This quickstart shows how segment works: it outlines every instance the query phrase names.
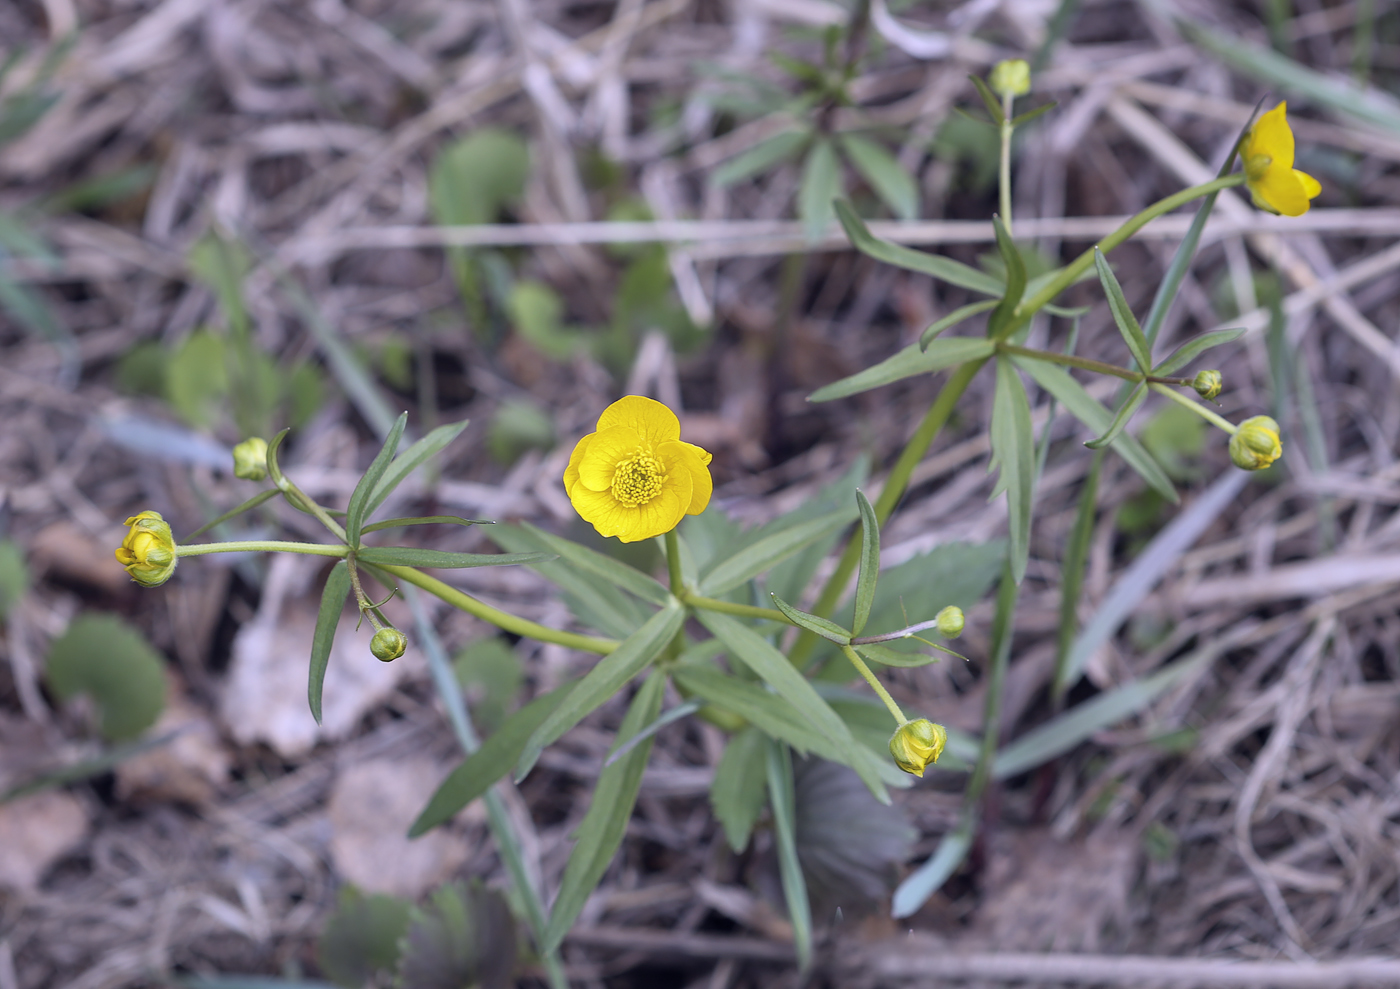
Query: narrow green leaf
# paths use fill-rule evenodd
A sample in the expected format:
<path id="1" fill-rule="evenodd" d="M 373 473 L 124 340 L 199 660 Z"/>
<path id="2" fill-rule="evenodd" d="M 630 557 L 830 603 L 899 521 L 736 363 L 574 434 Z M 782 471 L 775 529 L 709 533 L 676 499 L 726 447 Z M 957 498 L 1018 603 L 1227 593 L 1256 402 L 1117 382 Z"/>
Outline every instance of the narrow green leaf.
<path id="1" fill-rule="evenodd" d="M 695 713 L 704 705 L 700 702 L 691 700 L 681 703 L 662 713 L 644 728 L 625 742 L 615 747 L 604 763 L 603 768 L 605 769 L 615 764 L 640 743 L 651 738 L 663 728 L 679 720 Z"/>
<path id="2" fill-rule="evenodd" d="M 563 598 L 571 613 L 588 626 L 609 636 L 621 639 L 628 637 L 652 615 L 651 609 L 610 582 L 597 580 L 594 576 L 559 557 L 530 563 L 530 567 L 561 589 Z M 493 542 L 505 549 L 518 552 L 546 551 L 551 548 L 534 534 L 510 525 L 496 525 L 487 531 Z"/>
<path id="3" fill-rule="evenodd" d="M 846 200 L 838 200 L 835 205 L 836 213 L 852 245 L 862 253 L 875 259 L 906 270 L 928 275 L 942 281 L 988 295 L 1001 296 L 1004 288 L 1002 283 L 988 274 L 970 266 L 941 256 L 916 250 L 875 237 Z"/>
<path id="4" fill-rule="evenodd" d="M 1145 401 L 1148 396 L 1146 382 L 1139 382 L 1126 397 L 1107 430 L 1100 436 L 1085 443 L 1086 447 L 1096 450 L 1102 449 L 1112 443 L 1122 434 L 1132 417 Z"/>
<path id="5" fill-rule="evenodd" d="M 997 246 L 1007 271 L 1007 282 L 1001 299 L 989 318 L 987 336 L 995 341 L 1005 337 L 1014 323 L 1013 317 L 1023 297 L 1027 284 L 1027 272 L 1021 255 L 1000 217 L 993 215 L 993 223 Z"/>
<path id="6" fill-rule="evenodd" d="M 923 653 L 903 653 L 878 643 L 855 644 L 854 648 L 861 656 L 869 661 L 885 666 L 903 668 L 912 668 L 925 666 L 939 660 L 939 657 Z"/>
<path id="7" fill-rule="evenodd" d="M 1127 301 L 1116 277 L 1102 252 L 1095 246 L 1094 255 L 1095 267 L 1109 303 L 1111 314 L 1139 369 L 1146 370 L 1152 367 L 1150 347 Z"/>
<path id="8" fill-rule="evenodd" d="M 948 315 L 930 325 L 921 335 L 919 343 L 920 348 L 926 351 L 931 343 L 945 330 L 964 321 L 974 315 L 993 309 L 999 304 L 999 300 L 992 299 L 966 305 L 958 308 Z"/>
<path id="9" fill-rule="evenodd" d="M 970 818 L 957 829 L 944 835 L 933 855 L 922 865 L 905 879 L 895 891 L 892 904 L 892 917 L 899 918 L 910 916 L 919 910 L 923 905 L 953 874 L 963 862 L 971 846 L 974 827 Z"/>
<path id="10" fill-rule="evenodd" d="M 1057 103 L 1053 101 L 1018 115 L 1011 120 L 1014 127 L 1018 127 L 1035 119 L 1056 107 Z"/>
<path id="11" fill-rule="evenodd" d="M 864 494 L 857 489 L 856 497 L 861 516 L 862 528 L 862 545 L 854 603 L 851 636 L 859 635 L 869 619 L 879 574 L 880 558 L 880 537 L 879 524 L 874 511 Z"/>
<path id="12" fill-rule="evenodd" d="M 780 611 L 797 625 L 833 642 L 844 645 L 850 643 L 851 633 L 833 621 L 801 611 L 789 605 L 775 594 L 769 594 Z"/>
<path id="13" fill-rule="evenodd" d="M 991 439 L 994 458 L 1001 471 L 997 487 L 1006 489 L 1009 520 L 1009 550 L 1012 573 L 1017 583 L 1023 579 L 1028 561 L 1034 482 L 1034 442 L 1029 403 L 1024 386 L 1013 364 L 1004 357 L 997 360 L 997 382 L 991 422 Z"/>
<path id="14" fill-rule="evenodd" d="M 813 687 L 777 649 L 751 629 L 728 616 L 713 612 L 700 612 L 699 619 L 714 635 L 725 643 L 732 659 L 742 663 L 773 688 L 820 734 L 825 736 L 846 754 L 838 760 L 852 767 L 861 777 L 874 795 L 883 802 L 889 802 L 889 796 L 872 763 L 873 754 L 855 741 L 847 727 Z"/>
<path id="15" fill-rule="evenodd" d="M 805 546 L 839 530 L 851 521 L 854 513 L 849 509 L 841 509 L 779 531 L 745 546 L 733 555 L 713 563 L 701 577 L 700 586 L 703 593 L 712 596 L 722 594 L 767 570 L 796 553 Z"/>
<path id="16" fill-rule="evenodd" d="M 1111 427 L 1113 416 L 1064 370 L 1043 361 L 1027 360 L 1017 357 L 1012 360 L 1097 435 L 1105 432 Z M 1179 498 L 1170 480 L 1151 456 L 1134 437 L 1124 432 L 1112 443 L 1113 449 L 1156 491 L 1173 503 L 1179 502 Z"/>
<path id="17" fill-rule="evenodd" d="M 890 210 L 899 218 L 906 221 L 916 219 L 918 214 L 918 189 L 914 180 L 893 155 L 880 144 L 867 138 L 852 134 L 843 134 L 840 139 L 849 161 Z"/>
<path id="18" fill-rule="evenodd" d="M 984 80 L 974 74 L 970 74 L 968 78 L 972 81 L 993 120 L 998 126 L 1005 122 L 1005 114 L 1000 100 Z"/>
<path id="19" fill-rule="evenodd" d="M 647 574 L 618 560 L 578 543 L 550 534 L 525 522 L 523 527 L 565 561 L 585 571 L 604 578 L 613 584 L 644 600 L 657 605 L 665 605 L 670 598 L 670 592 L 666 587 Z"/>
<path id="20" fill-rule="evenodd" d="M 550 558 L 548 553 L 487 554 L 456 553 L 409 547 L 374 547 L 361 547 L 354 555 L 365 562 L 382 566 L 412 566 L 444 569 L 527 564 Z"/>
<path id="21" fill-rule="evenodd" d="M 755 682 L 728 675 L 708 664 L 673 667 L 672 676 L 680 688 L 721 709 L 739 716 L 763 733 L 790 745 L 803 754 L 812 753 L 833 761 L 848 765 L 852 763 L 851 753 L 840 749 L 833 741 L 810 725 L 789 702 Z"/>
<path id="22" fill-rule="evenodd" d="M 812 139 L 811 132 L 804 127 L 795 126 L 775 134 L 725 162 L 711 173 L 710 180 L 715 186 L 722 188 L 757 175 L 765 173 L 777 165 L 798 155 Z"/>
<path id="23" fill-rule="evenodd" d="M 766 793 L 766 769 L 763 754 L 766 744 L 765 736 L 754 727 L 748 727 L 730 737 L 713 776 L 709 792 L 709 799 L 713 811 L 723 828 L 730 846 L 735 853 L 741 853 L 747 848 L 753 828 L 764 806 Z"/>
<path id="24" fill-rule="evenodd" d="M 198 536 L 212 529 L 226 521 L 259 506 L 274 497 L 281 492 L 274 488 L 259 493 L 238 506 L 226 512 L 197 529 L 182 539 L 180 543 L 188 543 Z"/>
<path id="25" fill-rule="evenodd" d="M 578 683 L 571 681 L 535 699 L 508 717 L 494 733 L 487 737 L 478 749 L 462 761 L 439 786 L 408 832 L 408 837 L 414 838 L 447 821 L 506 775 L 519 758 L 530 736 L 567 697 Z"/>
<path id="26" fill-rule="evenodd" d="M 455 516 L 436 515 L 432 516 L 396 518 L 382 521 L 361 527 L 361 535 L 376 531 L 401 527 L 429 524 L 451 524 L 467 526 L 478 524 L 495 524 L 488 520 L 473 520 Z"/>
<path id="27" fill-rule="evenodd" d="M 773 813 L 774 833 L 777 841 L 780 874 L 798 957 L 800 971 L 806 971 L 812 962 L 812 919 L 806 884 L 797 850 L 795 796 L 790 752 L 778 743 L 770 741 L 766 747 L 766 764 L 769 798 Z"/>
<path id="28" fill-rule="evenodd" d="M 1199 355 L 1208 349 L 1231 342 L 1241 337 L 1245 332 L 1243 328 L 1236 329 L 1232 328 L 1203 334 L 1181 345 L 1159 365 L 1153 369 L 1153 374 L 1159 376 L 1168 376 L 1183 368 Z"/>
<path id="29" fill-rule="evenodd" d="M 403 453 L 393 460 L 375 484 L 365 504 L 365 518 L 373 513 L 397 487 L 407 477 L 430 458 L 442 450 L 466 428 L 468 420 L 438 427 L 408 447 Z"/>
<path id="30" fill-rule="evenodd" d="M 840 194 L 841 176 L 840 163 L 829 140 L 821 137 L 813 144 L 805 160 L 797 196 L 798 214 L 803 223 L 805 235 L 808 241 L 816 241 L 824 234 L 833 216 L 833 200 Z"/>
<path id="31" fill-rule="evenodd" d="M 396 419 L 381 449 L 353 491 L 348 504 L 345 527 L 347 544 L 358 549 L 361 526 L 367 514 L 368 501 L 375 487 L 387 470 L 396 453 L 399 443 L 407 424 L 407 412 Z"/>
<path id="32" fill-rule="evenodd" d="M 1079 629 L 1079 604 L 1096 515 L 1098 489 L 1104 455 L 1099 451 L 1094 457 L 1079 498 L 1074 526 L 1067 541 L 1061 566 L 1061 600 L 1055 672 L 1052 683 L 1053 697 L 1061 700 L 1069 686 L 1069 661 L 1072 645 Z"/>
<path id="33" fill-rule="evenodd" d="M 523 779 L 533 767 L 542 751 L 594 710 L 617 694 L 623 686 L 657 657 L 683 625 L 686 611 L 676 602 L 672 602 L 655 614 L 613 652 L 603 657 L 582 679 L 561 705 L 554 710 L 532 734 L 516 765 L 516 781 Z"/>
<path id="34" fill-rule="evenodd" d="M 602 771 L 588 809 L 579 827 L 577 840 L 568 860 L 559 893 L 552 907 L 543 947 L 548 952 L 558 947 L 606 871 L 623 839 L 640 788 L 642 777 L 654 742 L 650 738 L 635 748 L 619 763 Z M 665 674 L 654 670 L 638 691 L 619 729 L 617 743 L 624 743 L 657 717 L 666 683 Z"/>
<path id="35" fill-rule="evenodd" d="M 315 721 L 320 725 L 322 718 L 322 695 L 324 679 L 334 638 L 351 585 L 347 561 L 341 560 L 335 564 L 327 578 L 323 591 L 313 638 L 309 667 L 308 694 L 309 707 Z"/>
<path id="36" fill-rule="evenodd" d="M 995 351 L 995 343 L 990 339 L 962 337 L 946 337 L 932 340 L 925 350 L 918 344 L 912 344 L 883 361 L 856 374 L 820 388 L 808 396 L 808 401 L 823 402 L 858 394 L 913 376 L 940 371 L 954 366 L 988 357 Z"/>

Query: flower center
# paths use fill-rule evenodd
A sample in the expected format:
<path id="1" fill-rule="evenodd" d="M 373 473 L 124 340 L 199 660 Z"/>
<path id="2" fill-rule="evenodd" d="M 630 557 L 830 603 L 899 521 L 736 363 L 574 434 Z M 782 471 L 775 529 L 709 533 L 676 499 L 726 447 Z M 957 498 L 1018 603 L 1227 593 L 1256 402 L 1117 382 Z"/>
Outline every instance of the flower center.
<path id="1" fill-rule="evenodd" d="M 636 507 L 647 503 L 659 494 L 667 477 L 662 464 L 652 453 L 649 446 L 641 446 L 631 458 L 620 462 L 616 465 L 611 490 L 615 500 L 627 507 Z"/>

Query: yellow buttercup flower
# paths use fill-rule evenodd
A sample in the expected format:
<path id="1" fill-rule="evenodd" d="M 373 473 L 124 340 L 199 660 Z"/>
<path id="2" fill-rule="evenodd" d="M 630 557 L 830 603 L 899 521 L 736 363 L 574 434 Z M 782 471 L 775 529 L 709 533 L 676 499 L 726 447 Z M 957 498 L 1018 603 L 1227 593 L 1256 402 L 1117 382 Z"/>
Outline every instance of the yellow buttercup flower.
<path id="1" fill-rule="evenodd" d="M 124 524 L 130 527 L 122 545 L 116 549 L 115 556 L 135 581 L 143 586 L 152 587 L 162 584 L 173 574 L 177 561 L 175 551 L 176 545 L 169 525 L 158 512 L 146 511 L 127 519 Z"/>
<path id="2" fill-rule="evenodd" d="M 947 740 L 947 733 L 945 728 L 926 719 L 919 719 L 906 722 L 898 728 L 888 743 L 891 754 L 900 769 L 921 778 L 925 769 L 929 764 L 937 762 L 943 751 Z"/>
<path id="3" fill-rule="evenodd" d="M 1295 148 L 1293 135 L 1286 119 L 1286 102 L 1282 102 L 1260 117 L 1241 142 L 1240 151 L 1247 183 L 1256 207 L 1275 214 L 1300 217 L 1310 209 L 1310 201 L 1321 192 L 1321 184 L 1308 174 L 1293 168 Z"/>
<path id="4" fill-rule="evenodd" d="M 707 507 L 713 488 L 708 466 L 712 454 L 695 445 L 681 441 L 679 420 L 667 406 L 643 396 L 627 396 L 609 406 L 600 416 L 595 432 L 584 436 L 575 447 L 562 480 L 575 510 L 603 536 L 615 536 L 624 542 L 639 541 L 669 532 L 686 514 L 699 514 Z"/>
<path id="5" fill-rule="evenodd" d="M 1242 469 L 1252 471 L 1270 467 L 1282 454 L 1278 423 L 1270 417 L 1261 415 L 1250 418 L 1241 423 L 1229 441 L 1228 450 L 1233 463 Z"/>

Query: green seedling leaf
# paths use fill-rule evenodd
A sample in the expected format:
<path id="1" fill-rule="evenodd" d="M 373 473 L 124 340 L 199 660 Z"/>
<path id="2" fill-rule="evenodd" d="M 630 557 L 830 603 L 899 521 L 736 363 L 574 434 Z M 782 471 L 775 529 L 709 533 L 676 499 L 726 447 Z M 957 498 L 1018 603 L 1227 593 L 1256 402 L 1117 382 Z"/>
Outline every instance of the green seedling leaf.
<path id="1" fill-rule="evenodd" d="M 666 587 L 650 576 L 618 560 L 575 542 L 550 534 L 525 522 L 523 528 L 563 560 L 582 570 L 600 577 L 645 601 L 658 605 L 665 605 L 670 599 L 670 592 Z"/>
<path id="2" fill-rule="evenodd" d="M 471 883 L 455 882 L 434 891 L 427 907 L 413 909 L 407 930 L 401 940 L 397 985 L 419 989 L 508 989 L 513 983 L 512 975 L 517 962 L 518 944 L 513 917 L 504 896 L 472 879 Z"/>
<path id="3" fill-rule="evenodd" d="M 994 308 L 999 304 L 999 300 L 992 299 L 963 306 L 930 325 L 923 333 L 920 338 L 919 345 L 922 350 L 926 351 L 932 342 L 945 330 L 962 322 L 970 317 Z"/>
<path id="4" fill-rule="evenodd" d="M 627 682 L 649 665 L 662 652 L 685 622 L 685 609 L 673 601 L 656 613 L 613 652 L 603 657 L 582 679 L 563 704 L 556 708 L 533 733 L 517 763 L 516 781 L 523 779 L 533 767 L 541 752 L 590 713 L 616 695 Z M 655 717 L 654 711 L 645 721 Z M 632 731 L 640 730 L 640 723 Z"/>
<path id="5" fill-rule="evenodd" d="M 447 146 L 434 160 L 429 177 L 429 204 L 437 223 L 445 225 L 470 225 L 496 222 L 503 210 L 521 200 L 530 170 L 530 158 L 526 142 L 514 133 L 497 128 L 478 128 L 465 137 Z"/>
<path id="6" fill-rule="evenodd" d="M 773 811 L 774 831 L 778 847 L 779 869 L 799 963 L 799 970 L 804 971 L 810 967 L 812 958 L 812 919 L 806 884 L 797 850 L 795 799 L 790 752 L 778 743 L 769 741 L 766 747 L 766 771 L 770 805 Z"/>
<path id="7" fill-rule="evenodd" d="M 431 457 L 440 452 L 467 427 L 468 419 L 438 427 L 408 447 L 403 453 L 393 460 L 374 485 L 365 502 L 364 517 L 369 517 L 410 474 L 421 466 Z"/>
<path id="8" fill-rule="evenodd" d="M 393 896 L 378 894 L 366 895 L 351 885 L 341 888 L 336 907 L 317 942 L 317 963 L 326 976 L 347 989 L 359 989 L 374 980 L 396 970 L 399 959 L 399 940 L 407 931 L 412 907 L 410 903 Z"/>
<path id="9" fill-rule="evenodd" d="M 1073 415 L 1097 434 L 1104 434 L 1112 425 L 1113 416 L 1064 370 L 1042 361 L 1028 360 L 1017 357 L 1012 360 L 1067 409 Z M 1177 503 L 1179 498 L 1169 478 L 1136 439 L 1124 431 L 1112 442 L 1113 449 L 1155 490 L 1172 503 Z"/>
<path id="10" fill-rule="evenodd" d="M 995 124 L 999 126 L 1005 122 L 1006 118 L 1000 100 L 984 80 L 971 73 L 968 78 L 972 81 Z"/>
<path id="11" fill-rule="evenodd" d="M 356 552 L 357 558 L 378 566 L 408 566 L 446 569 L 527 564 L 550 558 L 548 554 L 539 553 L 489 554 L 457 553 L 407 547 L 363 547 Z"/>
<path id="12" fill-rule="evenodd" d="M 747 848 L 755 824 L 763 809 L 766 793 L 766 772 L 763 754 L 766 741 L 762 732 L 753 727 L 748 727 L 730 737 L 713 776 L 709 792 L 709 800 L 716 818 L 720 821 L 731 849 L 740 854 Z"/>
<path id="13" fill-rule="evenodd" d="M 987 336 L 994 340 L 1004 339 L 1014 324 L 1014 316 L 1026 290 L 1027 282 L 1027 273 L 1024 261 L 1020 253 L 1000 217 L 993 215 L 993 223 L 997 246 L 1007 274 L 1005 290 L 1000 301 L 989 318 Z"/>
<path id="14" fill-rule="evenodd" d="M 1241 328 L 1210 332 L 1192 339 L 1183 344 L 1157 366 L 1152 373 L 1158 376 L 1168 376 L 1186 366 L 1198 356 L 1208 349 L 1229 343 L 1241 337 L 1246 331 Z"/>
<path id="15" fill-rule="evenodd" d="M 830 224 L 834 214 L 833 202 L 841 190 L 841 170 L 839 161 L 829 139 L 819 137 L 808 152 L 805 160 L 797 196 L 797 207 L 807 240 L 813 242 L 820 239 Z"/>
<path id="16" fill-rule="evenodd" d="M 846 133 L 839 138 L 849 161 L 885 204 L 898 218 L 908 221 L 918 217 L 918 191 L 914 179 L 902 168 L 897 159 L 878 143 L 867 138 Z"/>
<path id="17" fill-rule="evenodd" d="M 464 760 L 442 782 L 409 830 L 408 837 L 415 838 L 446 822 L 474 800 L 482 796 L 516 764 L 530 737 L 567 698 L 579 682 L 571 681 L 535 699 L 505 719 L 498 730 L 486 738 L 479 749 Z"/>
<path id="18" fill-rule="evenodd" d="M 56 698 L 65 701 L 80 693 L 91 697 L 99 711 L 99 732 L 106 741 L 122 741 L 134 738 L 156 723 L 165 703 L 166 689 L 164 662 L 138 630 L 115 615 L 86 613 L 75 618 L 64 633 L 51 643 L 44 674 Z"/>
<path id="19" fill-rule="evenodd" d="M 705 595 L 720 595 L 773 567 L 813 542 L 838 531 L 852 520 L 851 509 L 842 509 L 808 521 L 794 525 L 751 543 L 727 558 L 712 564 L 700 580 L 700 588 Z"/>
<path id="20" fill-rule="evenodd" d="M 824 618 L 804 612 L 792 607 L 775 594 L 769 594 L 777 608 L 795 624 L 833 642 L 844 645 L 850 643 L 851 633 L 836 623 Z"/>
<path id="21" fill-rule="evenodd" d="M 1085 443 L 1086 447 L 1096 450 L 1102 449 L 1117 440 L 1133 416 L 1146 400 L 1148 395 L 1146 382 L 1138 382 L 1123 402 L 1107 430 L 1100 436 Z"/>
<path id="22" fill-rule="evenodd" d="M 407 517 L 390 519 L 363 526 L 360 531 L 362 535 L 376 531 L 417 525 L 434 524 L 449 524 L 467 526 L 478 524 L 495 524 L 489 520 L 472 520 L 456 516 L 434 515 L 435 516 Z"/>
<path id="23" fill-rule="evenodd" d="M 324 587 L 313 638 L 309 667 L 308 696 L 310 710 L 317 724 L 321 724 L 323 683 L 334 638 L 350 589 L 351 584 L 347 561 L 341 560 L 332 568 Z"/>
<path id="24" fill-rule="evenodd" d="M 578 829 L 578 838 L 565 869 L 559 893 L 552 908 L 543 946 L 544 950 L 551 951 L 558 947 L 602 877 L 621 843 L 639 791 L 643 773 L 653 745 L 650 737 L 629 752 L 622 761 L 601 772 L 588 810 Z M 625 743 L 658 715 L 667 677 L 659 671 L 653 671 L 636 695 L 619 729 L 617 743 Z"/>
<path id="25" fill-rule="evenodd" d="M 723 641 L 732 658 L 746 666 L 796 709 L 797 713 L 821 735 L 825 736 L 842 754 L 834 760 L 851 765 L 881 802 L 889 802 L 889 796 L 873 763 L 874 755 L 855 741 L 846 725 L 824 701 L 805 677 L 773 646 L 750 628 L 723 614 L 703 610 L 698 618 L 715 636 Z"/>
<path id="26" fill-rule="evenodd" d="M 181 540 L 182 544 L 188 542 L 234 517 L 257 507 L 279 494 L 278 490 L 274 488 L 261 492 L 234 508 L 226 512 L 197 529 Z"/>
<path id="27" fill-rule="evenodd" d="M 861 252 L 875 259 L 903 269 L 931 276 L 942 281 L 988 295 L 1003 295 L 1004 286 L 1000 281 L 973 267 L 944 257 L 919 251 L 875 237 L 846 200 L 838 200 L 835 204 L 836 213 L 852 245 Z"/>
<path id="28" fill-rule="evenodd" d="M 858 490 L 856 496 L 862 522 L 862 547 L 854 602 L 851 635 L 859 635 L 865 626 L 872 608 L 876 586 L 879 574 L 880 544 L 879 524 L 873 508 L 863 493 Z"/>
<path id="29" fill-rule="evenodd" d="M 1152 367 L 1150 347 L 1125 297 L 1118 281 L 1102 252 L 1095 246 L 1094 259 L 1096 270 L 1107 297 L 1113 318 L 1139 368 L 1145 370 Z"/>
<path id="30" fill-rule="evenodd" d="M 395 455 L 407 423 L 407 413 L 403 412 L 395 421 L 381 449 L 357 484 L 349 500 L 345 524 L 346 540 L 351 547 L 358 549 L 360 545 L 361 526 L 366 517 L 368 504 L 375 487 L 387 471 Z"/>
<path id="31" fill-rule="evenodd" d="M 711 173 L 711 183 L 722 188 L 766 172 L 779 164 L 795 157 L 803 151 L 812 139 L 811 132 L 804 127 L 796 126 L 790 129 L 784 130 L 764 140 L 729 160 Z"/>
<path id="32" fill-rule="evenodd" d="M 858 394 L 913 376 L 944 370 L 961 364 L 985 359 L 995 351 L 995 343 L 990 339 L 959 337 L 933 339 L 925 350 L 918 344 L 912 344 L 885 360 L 856 374 L 818 389 L 807 398 L 813 402 L 823 402 Z"/>
<path id="33" fill-rule="evenodd" d="M 1023 579 L 1028 561 L 1032 503 L 1035 480 L 1034 471 L 1034 442 L 1029 403 L 1024 387 L 1014 365 L 1005 357 L 996 361 L 997 381 L 991 424 L 991 440 L 994 464 L 1001 468 L 997 487 L 1006 491 L 1008 501 L 1010 558 L 1012 574 L 1018 583 Z"/>
<path id="34" fill-rule="evenodd" d="M 30 575 L 23 552 L 19 546 L 10 539 L 0 540 L 0 621 L 5 620 L 12 609 L 27 591 L 30 585 Z"/>

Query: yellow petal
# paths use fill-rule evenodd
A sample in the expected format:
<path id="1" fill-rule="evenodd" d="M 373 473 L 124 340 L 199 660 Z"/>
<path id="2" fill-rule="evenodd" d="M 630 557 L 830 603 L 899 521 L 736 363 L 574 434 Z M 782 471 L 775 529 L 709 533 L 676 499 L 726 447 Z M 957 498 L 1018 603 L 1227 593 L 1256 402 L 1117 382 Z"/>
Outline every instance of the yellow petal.
<path id="1" fill-rule="evenodd" d="M 1286 119 L 1286 102 L 1281 102 L 1274 108 L 1260 117 L 1251 132 L 1245 157 L 1252 157 L 1259 154 L 1265 154 L 1272 158 L 1273 166 L 1291 170 L 1295 153 L 1294 138 Z"/>
<path id="2" fill-rule="evenodd" d="M 617 536 L 630 530 L 635 523 L 636 509 L 624 506 L 608 491 L 594 492 L 579 484 L 571 494 L 571 503 L 585 521 L 594 526 L 600 534 L 606 537 Z"/>
<path id="3" fill-rule="evenodd" d="M 1307 173 L 1295 169 L 1293 173 L 1299 180 L 1302 184 L 1305 195 L 1310 200 L 1316 197 L 1320 194 L 1322 188 L 1319 181 Z"/>
<path id="4" fill-rule="evenodd" d="M 1250 188 L 1257 198 L 1262 199 L 1272 211 L 1288 216 L 1301 216 L 1309 210 L 1309 199 L 1305 192 L 1303 183 L 1297 178 L 1297 173 L 1291 168 L 1283 168 L 1271 167 L 1266 174 L 1259 182 L 1251 184 Z"/>
<path id="5" fill-rule="evenodd" d="M 566 492 L 571 494 L 574 486 L 579 481 L 579 464 L 596 434 L 590 433 L 580 439 L 572 451 L 569 462 L 564 473 L 563 482 Z"/>
<path id="6" fill-rule="evenodd" d="M 581 457 L 578 465 L 579 479 L 583 487 L 593 491 L 605 491 L 611 489 L 617 464 L 634 456 L 642 442 L 636 431 L 626 426 L 615 426 L 611 428 L 601 428 L 595 435 L 587 450 Z"/>
<path id="7" fill-rule="evenodd" d="M 657 447 L 664 442 L 680 439 L 680 424 L 675 414 L 663 404 L 645 397 L 632 395 L 623 398 L 609 406 L 600 416 L 597 428 L 600 433 L 606 429 L 621 426 L 628 427 L 645 441 Z"/>
<path id="8" fill-rule="evenodd" d="M 668 472 L 683 471 L 692 478 L 692 496 L 685 514 L 695 515 L 704 511 L 712 494 L 713 484 L 708 465 L 712 459 L 712 455 L 698 446 L 681 441 L 661 445 L 657 452 L 667 467 Z"/>

